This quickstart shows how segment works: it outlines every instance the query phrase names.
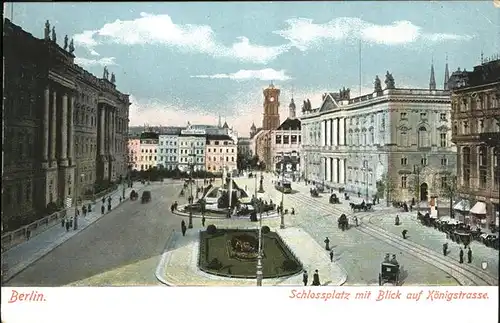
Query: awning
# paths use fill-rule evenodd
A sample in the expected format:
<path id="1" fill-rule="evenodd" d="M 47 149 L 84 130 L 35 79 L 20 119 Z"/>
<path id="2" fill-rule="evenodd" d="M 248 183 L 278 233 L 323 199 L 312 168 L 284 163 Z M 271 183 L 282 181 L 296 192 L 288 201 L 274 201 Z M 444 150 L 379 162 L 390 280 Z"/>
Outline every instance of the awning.
<path id="1" fill-rule="evenodd" d="M 467 200 L 462 200 L 455 204 L 455 206 L 453 208 L 454 210 L 468 212 L 470 209 L 470 202 Z"/>
<path id="2" fill-rule="evenodd" d="M 475 214 L 482 215 L 486 215 L 486 204 L 483 202 L 477 202 L 470 210 L 469 212 Z"/>

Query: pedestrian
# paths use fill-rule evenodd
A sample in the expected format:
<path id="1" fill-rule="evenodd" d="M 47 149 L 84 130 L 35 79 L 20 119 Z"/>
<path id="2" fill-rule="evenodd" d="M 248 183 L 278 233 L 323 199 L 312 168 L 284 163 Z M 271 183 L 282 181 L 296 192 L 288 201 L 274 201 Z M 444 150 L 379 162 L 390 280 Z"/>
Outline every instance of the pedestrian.
<path id="1" fill-rule="evenodd" d="M 291 211 L 291 215 L 295 215 L 295 210 L 292 206 Z"/>
<path id="2" fill-rule="evenodd" d="M 205 220 L 206 220 L 204 215 L 202 215 L 202 221 L 201 219 L 202 225 L 204 228 L 205 226 Z"/>
<path id="3" fill-rule="evenodd" d="M 313 274 L 313 279 L 312 286 L 319 286 L 321 285 L 320 282 L 318 270 L 316 268 L 314 275 Z"/>
<path id="4" fill-rule="evenodd" d="M 119 199 L 119 203 L 123 202 L 122 201 L 122 197 L 120 195 Z"/>
<path id="5" fill-rule="evenodd" d="M 447 255 L 448 243 L 444 243 L 443 246 L 443 255 L 445 256 Z"/>
<path id="6" fill-rule="evenodd" d="M 459 257 L 459 263 L 463 263 L 464 257 L 464 252 L 462 248 L 460 248 Z"/>
<path id="7" fill-rule="evenodd" d="M 111 210 L 111 203 L 109 203 L 107 207 L 109 213 Z"/>
<path id="8" fill-rule="evenodd" d="M 185 236 L 186 230 L 187 229 L 186 226 L 185 222 L 183 219 L 181 222 L 181 227 L 182 235 Z"/>
<path id="9" fill-rule="evenodd" d="M 68 232 L 70 228 L 70 222 L 68 221 L 65 222 L 66 230 Z"/>
<path id="10" fill-rule="evenodd" d="M 101 207 L 101 214 L 104 215 L 105 211 L 105 207 L 104 202 Z"/>
<path id="11" fill-rule="evenodd" d="M 327 251 L 330 250 L 330 246 L 329 245 L 330 241 L 328 237 L 326 237 L 325 241 L 324 239 L 325 247 L 325 248 Z"/>
<path id="12" fill-rule="evenodd" d="M 409 209 L 410 207 L 410 212 L 412 212 L 413 207 L 411 203 L 410 205 Z"/>
<path id="13" fill-rule="evenodd" d="M 174 204 L 172 204 L 170 208 L 172 213 L 173 213 L 175 208 Z"/>
<path id="14" fill-rule="evenodd" d="M 88 213 L 92 212 L 91 205 L 91 203 L 88 203 L 87 208 L 87 213 Z"/>
<path id="15" fill-rule="evenodd" d="M 468 263 L 471 263 L 472 261 L 472 251 L 470 247 L 468 249 L 467 255 L 468 259 Z"/>
<path id="16" fill-rule="evenodd" d="M 112 198 L 110 195 L 108 198 L 108 204 L 111 204 Z"/>
<path id="17" fill-rule="evenodd" d="M 82 207 L 82 212 L 84 217 L 85 217 L 87 213 L 87 209 L 85 205 Z"/>
<path id="18" fill-rule="evenodd" d="M 61 219 L 61 225 L 64 229 L 65 225 L 65 219 L 63 216 Z"/>
<path id="19" fill-rule="evenodd" d="M 308 280 L 308 274 L 306 270 L 304 270 L 303 275 L 303 280 L 304 286 L 307 286 Z"/>
<path id="20" fill-rule="evenodd" d="M 103 196 L 102 201 L 103 204 L 105 204 L 106 198 L 107 197 Z"/>
<path id="21" fill-rule="evenodd" d="M 402 231 L 403 240 L 404 239 L 406 239 L 406 236 L 408 231 L 406 229 Z"/>
<path id="22" fill-rule="evenodd" d="M 357 216 L 354 216 L 354 219 L 356 227 L 357 227 L 359 223 L 358 220 Z"/>
<path id="23" fill-rule="evenodd" d="M 330 253 L 329 252 L 331 262 L 333 262 L 334 254 L 333 250 L 331 250 Z"/>
<path id="24" fill-rule="evenodd" d="M 26 239 L 29 240 L 30 240 L 31 234 L 31 232 L 28 228 L 26 231 Z"/>

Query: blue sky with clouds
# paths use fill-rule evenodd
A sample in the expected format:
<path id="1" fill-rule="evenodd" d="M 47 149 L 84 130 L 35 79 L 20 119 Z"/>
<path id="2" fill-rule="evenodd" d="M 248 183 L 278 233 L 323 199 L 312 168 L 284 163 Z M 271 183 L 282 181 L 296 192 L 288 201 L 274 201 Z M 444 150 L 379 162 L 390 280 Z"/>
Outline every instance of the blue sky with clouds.
<path id="1" fill-rule="evenodd" d="M 197 123 L 215 123 L 220 115 L 244 135 L 253 121 L 260 126 L 262 110 L 262 91 L 272 80 L 281 90 L 282 121 L 285 117 L 292 92 L 298 103 L 309 97 L 314 105 L 319 104 L 323 91 L 336 91 L 343 86 L 351 88 L 351 96 L 359 94 L 359 41 L 361 45 L 362 94 L 370 92 L 375 75 L 384 75 L 387 69 L 393 74 L 397 87 L 428 87 L 431 60 L 435 65 L 437 84 L 442 86 L 446 54 L 452 71 L 460 67 L 470 69 L 479 63 L 481 50 L 487 56 L 500 52 L 500 8 L 495 8 L 492 1 L 430 2 L 260 2 L 132 3 L 14 3 L 13 21 L 37 37 L 43 37 L 44 22 L 48 19 L 55 28 L 61 43 L 65 33 L 75 40 L 77 63 L 100 77 L 104 66 L 115 73 L 119 89 L 132 95 L 131 125 L 148 124 L 182 125 L 189 121 Z M 10 18 L 11 8 L 7 5 L 6 16 Z"/>

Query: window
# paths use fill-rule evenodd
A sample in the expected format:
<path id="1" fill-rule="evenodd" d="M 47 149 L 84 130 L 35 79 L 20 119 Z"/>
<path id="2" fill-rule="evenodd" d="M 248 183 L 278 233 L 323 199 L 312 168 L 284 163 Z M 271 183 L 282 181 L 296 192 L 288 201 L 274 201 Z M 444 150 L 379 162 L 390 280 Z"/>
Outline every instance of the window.
<path id="1" fill-rule="evenodd" d="M 422 166 L 426 166 L 427 164 L 427 158 L 426 157 L 422 157 L 421 160 L 421 164 Z"/>
<path id="2" fill-rule="evenodd" d="M 487 185 L 487 173 L 486 169 L 480 169 L 479 172 L 479 185 L 481 189 L 485 189 Z"/>
<path id="3" fill-rule="evenodd" d="M 483 133 L 484 131 L 484 120 L 480 119 L 479 121 L 478 119 L 478 131 L 479 133 Z"/>
<path id="4" fill-rule="evenodd" d="M 447 120 L 446 115 L 446 113 L 441 113 L 440 116 L 440 121 L 446 121 Z"/>
<path id="5" fill-rule="evenodd" d="M 281 135 L 276 135 L 276 144 L 281 144 L 282 142 Z"/>
<path id="6" fill-rule="evenodd" d="M 289 136 L 285 135 L 287 136 L 283 136 L 283 144 L 289 144 L 290 143 L 289 140 L 290 140 Z"/>
<path id="7" fill-rule="evenodd" d="M 443 188 L 443 189 L 447 188 L 448 184 L 447 178 L 446 176 L 442 176 L 441 179 L 441 188 Z"/>
<path id="8" fill-rule="evenodd" d="M 445 133 L 440 133 L 440 146 L 443 147 L 447 147 L 447 134 Z"/>
<path id="9" fill-rule="evenodd" d="M 479 166 L 487 166 L 487 162 L 488 156 L 487 151 L 487 147 L 483 146 L 480 146 L 478 150 L 479 150 Z"/>
<path id="10" fill-rule="evenodd" d="M 296 135 L 292 135 L 291 138 L 291 144 L 297 144 L 297 136 Z"/>
<path id="11" fill-rule="evenodd" d="M 470 165 L 470 148 L 468 147 L 464 147 L 462 150 L 462 161 L 464 165 Z"/>
<path id="12" fill-rule="evenodd" d="M 219 145 L 219 141 L 215 141 L 215 145 Z"/>
<path id="13" fill-rule="evenodd" d="M 406 175 L 402 175 L 401 178 L 401 188 L 406 189 L 407 187 L 407 177 Z"/>
<path id="14" fill-rule="evenodd" d="M 408 147 L 409 145 L 409 137 L 407 132 L 403 131 L 400 134 L 400 145 L 403 147 Z"/>
<path id="15" fill-rule="evenodd" d="M 402 112 L 401 114 L 400 112 L 400 119 L 403 120 L 407 120 L 407 113 L 406 112 Z"/>
<path id="16" fill-rule="evenodd" d="M 420 119 L 422 120 L 426 120 L 427 118 L 427 113 L 420 113 Z"/>
<path id="17" fill-rule="evenodd" d="M 407 165 L 408 161 L 406 157 L 402 157 L 401 160 L 401 165 L 403 165 L 403 166 Z"/>
<path id="18" fill-rule="evenodd" d="M 424 126 L 421 126 L 418 131 L 418 147 L 428 147 L 429 145 L 429 136 L 427 130 Z"/>
<path id="19" fill-rule="evenodd" d="M 447 166 L 447 158 L 443 157 L 442 159 L 441 157 L 441 166 Z"/>
<path id="20" fill-rule="evenodd" d="M 375 144 L 374 136 L 374 132 L 373 129 L 374 128 L 370 129 L 370 143 L 371 145 Z"/>
<path id="21" fill-rule="evenodd" d="M 469 134 L 469 128 L 468 121 L 463 121 L 463 134 Z"/>

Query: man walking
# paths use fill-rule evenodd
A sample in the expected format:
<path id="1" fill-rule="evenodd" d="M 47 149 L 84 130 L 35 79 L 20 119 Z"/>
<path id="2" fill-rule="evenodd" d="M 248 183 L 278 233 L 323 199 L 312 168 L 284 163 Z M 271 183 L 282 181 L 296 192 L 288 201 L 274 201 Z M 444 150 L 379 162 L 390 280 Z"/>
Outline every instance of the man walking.
<path id="1" fill-rule="evenodd" d="M 329 252 L 331 262 L 333 262 L 334 254 L 333 250 L 331 250 L 330 253 Z"/>
<path id="2" fill-rule="evenodd" d="M 181 227 L 182 235 L 185 236 L 186 230 L 187 230 L 186 225 L 184 220 L 182 220 L 181 223 Z"/>
<path id="3" fill-rule="evenodd" d="M 462 248 L 460 248 L 459 257 L 459 263 L 463 263 L 464 257 L 464 252 Z"/>
<path id="4" fill-rule="evenodd" d="M 321 285 L 320 282 L 318 270 L 316 268 L 314 275 L 313 274 L 313 279 L 312 286 L 319 286 Z"/>
<path id="5" fill-rule="evenodd" d="M 205 226 L 205 220 L 206 220 L 204 215 L 202 215 L 202 221 L 201 219 L 202 225 L 204 228 Z"/>
<path id="6" fill-rule="evenodd" d="M 330 241 L 328 237 L 326 237 L 325 241 L 324 239 L 325 247 L 325 248 L 327 251 L 330 250 L 330 246 L 329 245 Z"/>
<path id="7" fill-rule="evenodd" d="M 406 239 L 406 236 L 408 231 L 406 229 L 402 231 L 403 240 L 404 239 Z"/>
<path id="8" fill-rule="evenodd" d="M 445 256 L 447 255 L 448 243 L 444 243 L 443 246 L 443 255 Z"/>
<path id="9" fill-rule="evenodd" d="M 308 274 L 306 270 L 304 270 L 303 275 L 303 280 L 304 286 L 307 286 L 308 280 Z"/>
<path id="10" fill-rule="evenodd" d="M 470 247 L 468 249 L 467 255 L 468 259 L 468 263 L 471 263 L 472 261 L 472 251 Z"/>
<path id="11" fill-rule="evenodd" d="M 105 211 L 105 207 L 104 202 L 101 207 L 101 214 L 104 215 Z"/>

